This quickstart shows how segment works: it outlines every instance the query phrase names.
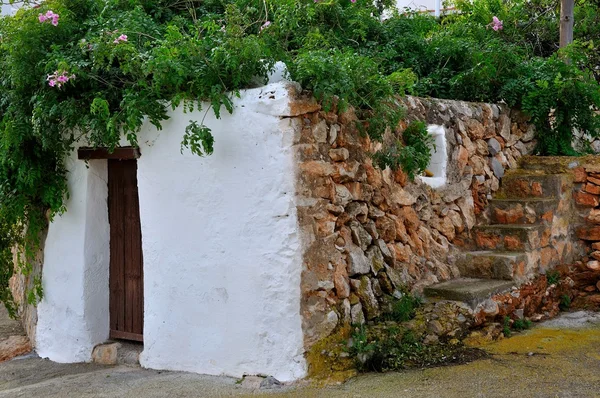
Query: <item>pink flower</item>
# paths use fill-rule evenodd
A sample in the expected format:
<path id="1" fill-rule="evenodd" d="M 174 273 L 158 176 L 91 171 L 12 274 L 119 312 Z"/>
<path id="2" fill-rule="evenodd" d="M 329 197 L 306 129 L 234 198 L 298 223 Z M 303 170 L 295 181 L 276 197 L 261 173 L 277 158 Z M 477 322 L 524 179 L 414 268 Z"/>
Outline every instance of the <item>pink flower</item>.
<path id="1" fill-rule="evenodd" d="M 260 30 L 261 32 L 265 29 L 269 27 L 271 24 L 271 22 L 270 21 L 266 21 L 261 27 Z"/>
<path id="2" fill-rule="evenodd" d="M 352 3 L 356 3 L 356 0 L 350 0 L 351 2 Z"/>
<path id="3" fill-rule="evenodd" d="M 63 71 L 59 73 L 59 71 L 55 71 L 52 75 L 47 75 L 47 80 L 50 87 L 56 87 L 60 88 L 63 84 L 67 83 L 70 79 L 75 79 L 76 76 L 74 74 L 68 75 L 66 71 Z"/>
<path id="4" fill-rule="evenodd" d="M 57 26 L 58 25 L 59 15 L 50 10 L 43 14 L 39 14 L 38 19 L 40 23 L 45 23 L 43 22 L 49 21 L 53 26 Z"/>
<path id="5" fill-rule="evenodd" d="M 122 34 L 114 40 L 113 43 L 118 44 L 120 42 L 127 42 L 129 36 Z"/>
<path id="6" fill-rule="evenodd" d="M 503 21 L 499 20 L 496 16 L 493 16 L 492 21 L 488 26 L 491 26 L 494 31 L 502 30 L 503 28 Z"/>

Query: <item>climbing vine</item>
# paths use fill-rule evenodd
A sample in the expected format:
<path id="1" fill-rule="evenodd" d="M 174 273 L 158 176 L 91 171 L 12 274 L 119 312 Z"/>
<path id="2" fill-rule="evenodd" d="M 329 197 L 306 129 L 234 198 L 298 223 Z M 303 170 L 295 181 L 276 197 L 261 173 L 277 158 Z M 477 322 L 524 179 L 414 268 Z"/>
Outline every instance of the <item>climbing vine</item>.
<path id="1" fill-rule="evenodd" d="M 539 130 L 540 153 L 570 153 L 573 127 L 591 135 L 597 134 L 598 119 L 594 113 L 600 102 L 594 67 L 600 35 L 597 13 L 583 0 L 575 9 L 580 22 L 578 42 L 569 49 L 568 64 L 552 45 L 557 27 L 556 10 L 548 0 L 478 0 L 456 3 L 462 12 L 437 19 L 426 15 L 400 14 L 392 10 L 393 0 L 51 0 L 21 8 L 15 15 L 0 19 L 0 298 L 13 314 L 16 307 L 7 284 L 14 271 L 13 249 L 21 253 L 17 268 L 24 274 L 29 273 L 47 222 L 65 210 L 67 192 L 65 160 L 77 141 L 115 149 L 123 135 L 135 146 L 139 130 L 147 120 L 158 128 L 168 117 L 168 109 L 183 105 L 187 111 L 196 109 L 217 114 L 233 111 L 232 98 L 242 89 L 264 82 L 276 61 L 284 61 L 292 78 L 314 93 L 325 108 L 354 106 L 364 132 L 378 141 L 391 132 L 379 164 L 405 168 L 410 175 L 419 174 L 426 165 L 432 149 L 422 126 L 415 126 L 403 136 L 396 128 L 403 112 L 396 97 L 405 93 L 477 101 L 504 101 L 529 113 Z M 209 155 L 218 143 L 201 120 L 185 128 L 182 148 L 200 156 Z M 29 299 L 35 303 L 42 291 L 38 278 Z"/>

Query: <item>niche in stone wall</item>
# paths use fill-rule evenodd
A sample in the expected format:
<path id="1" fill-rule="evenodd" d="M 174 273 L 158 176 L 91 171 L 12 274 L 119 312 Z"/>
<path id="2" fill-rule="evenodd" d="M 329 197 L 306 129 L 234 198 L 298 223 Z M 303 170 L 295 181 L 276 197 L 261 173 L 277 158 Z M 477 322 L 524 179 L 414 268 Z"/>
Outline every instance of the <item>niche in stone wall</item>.
<path id="1" fill-rule="evenodd" d="M 420 177 L 423 182 L 433 188 L 443 187 L 446 183 L 447 179 L 447 167 L 448 163 L 447 146 L 445 128 L 440 125 L 429 125 L 427 130 L 433 137 L 434 146 L 431 159 L 427 169 L 431 176 L 424 176 Z"/>

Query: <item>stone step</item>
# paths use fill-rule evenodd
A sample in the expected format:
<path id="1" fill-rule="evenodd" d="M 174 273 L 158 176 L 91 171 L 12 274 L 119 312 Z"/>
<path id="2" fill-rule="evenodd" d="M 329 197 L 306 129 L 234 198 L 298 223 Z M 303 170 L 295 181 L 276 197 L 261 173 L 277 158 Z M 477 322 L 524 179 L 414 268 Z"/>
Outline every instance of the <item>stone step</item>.
<path id="1" fill-rule="evenodd" d="M 491 222 L 495 224 L 544 224 L 551 223 L 556 210 L 558 206 L 558 199 L 549 198 L 531 198 L 527 199 L 493 199 L 489 200 L 489 213 Z"/>
<path id="2" fill-rule="evenodd" d="M 501 190 L 498 196 L 509 199 L 528 198 L 560 198 L 564 188 L 572 179 L 571 175 L 563 174 L 547 174 L 533 170 L 525 170 L 519 169 L 507 173 L 503 178 L 501 184 Z"/>
<path id="3" fill-rule="evenodd" d="M 538 264 L 527 253 L 521 252 L 480 251 L 479 251 L 464 253 L 457 261 L 457 266 L 462 277 L 503 280 L 513 280 L 519 282 L 525 282 Z"/>
<path id="4" fill-rule="evenodd" d="M 581 166 L 584 162 L 581 161 L 585 158 L 581 158 L 564 156 L 546 156 L 531 155 L 527 156 L 523 156 L 519 161 L 519 165 L 521 169 L 540 171 L 550 173 L 569 173 L 575 168 Z"/>
<path id="5" fill-rule="evenodd" d="M 120 340 L 118 341 L 111 341 L 95 346 L 92 353 L 92 362 L 103 365 L 118 365 L 139 366 L 139 357 L 143 349 L 143 344 L 129 341 Z"/>
<path id="6" fill-rule="evenodd" d="M 473 229 L 474 238 L 477 248 L 481 250 L 492 250 L 526 252 L 539 249 L 539 248 L 547 245 L 549 241 L 551 230 L 549 226 L 542 225 L 522 224 L 496 224 L 494 225 L 485 225 L 475 226 Z"/>
<path id="7" fill-rule="evenodd" d="M 512 287 L 516 285 L 514 281 L 499 280 L 493 279 L 463 278 L 459 278 L 427 287 L 423 290 L 426 297 L 458 301 L 464 302 L 474 308 L 480 303 L 493 295 L 503 293 L 509 291 Z"/>

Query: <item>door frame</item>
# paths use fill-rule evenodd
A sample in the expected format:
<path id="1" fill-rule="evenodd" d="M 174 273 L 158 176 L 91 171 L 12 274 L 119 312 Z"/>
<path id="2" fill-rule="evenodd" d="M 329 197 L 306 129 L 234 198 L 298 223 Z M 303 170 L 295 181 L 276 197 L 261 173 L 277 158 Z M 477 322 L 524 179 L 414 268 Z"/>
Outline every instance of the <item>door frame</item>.
<path id="1" fill-rule="evenodd" d="M 100 147 L 78 147 L 77 156 L 79 160 L 106 160 L 107 179 L 106 183 L 109 184 L 110 173 L 108 172 L 109 166 L 109 161 L 122 160 L 136 160 L 142 155 L 138 147 L 127 146 L 114 148 L 112 151 L 108 148 Z M 109 281 L 108 285 L 109 311 L 108 333 L 110 338 L 122 339 L 143 342 L 143 334 L 131 333 L 123 331 L 112 330 L 112 320 L 113 314 L 111 309 L 112 307 L 110 303 L 112 299 L 111 284 L 111 256 L 109 255 Z M 141 275 L 142 281 L 141 286 L 142 304 L 141 302 L 142 320 L 142 330 L 143 332 L 144 306 L 143 297 L 144 293 L 143 272 L 143 251 L 141 248 L 141 229 L 140 232 L 140 250 L 142 250 L 141 257 Z M 137 171 L 136 173 L 136 195 L 137 193 Z M 138 197 L 138 214 L 139 212 L 139 195 Z M 110 254 L 110 237 L 109 239 L 109 252 Z M 107 195 L 107 207 L 109 199 Z M 140 230 L 141 228 L 141 219 L 140 221 Z M 111 228 L 109 220 L 109 229 Z M 108 193 L 110 196 L 110 189 Z"/>

